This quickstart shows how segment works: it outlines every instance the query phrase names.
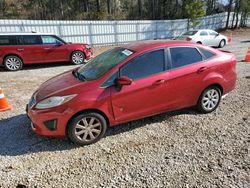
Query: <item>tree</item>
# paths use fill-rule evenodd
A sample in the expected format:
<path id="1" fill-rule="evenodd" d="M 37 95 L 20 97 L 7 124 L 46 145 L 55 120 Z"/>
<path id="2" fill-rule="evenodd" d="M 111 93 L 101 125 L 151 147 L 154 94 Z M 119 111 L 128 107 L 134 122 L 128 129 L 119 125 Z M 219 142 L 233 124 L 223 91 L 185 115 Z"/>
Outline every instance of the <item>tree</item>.
<path id="1" fill-rule="evenodd" d="M 188 29 L 187 27 L 188 31 L 191 27 L 194 28 L 198 25 L 199 25 L 200 21 L 200 18 L 205 15 L 204 5 L 203 1 L 199 0 L 195 0 L 197 1 L 190 1 L 186 4 L 185 8 L 186 14 L 187 12 L 188 22 Z"/>
<path id="2" fill-rule="evenodd" d="M 225 28 L 228 29 L 230 16 L 232 8 L 233 2 L 233 0 L 229 0 L 229 2 L 227 12 L 227 17 L 226 24 Z"/>

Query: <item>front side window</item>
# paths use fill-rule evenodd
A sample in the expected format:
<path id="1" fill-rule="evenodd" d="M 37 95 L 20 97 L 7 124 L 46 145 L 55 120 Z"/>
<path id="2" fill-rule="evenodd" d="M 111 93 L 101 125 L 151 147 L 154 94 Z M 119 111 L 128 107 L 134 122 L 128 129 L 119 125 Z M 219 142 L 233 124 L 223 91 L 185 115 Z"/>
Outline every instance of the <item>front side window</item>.
<path id="1" fill-rule="evenodd" d="M 109 87 L 109 86 L 113 85 L 115 81 L 118 77 L 118 72 L 113 73 L 106 81 L 105 79 L 104 83 L 100 86 L 103 88 Z"/>
<path id="2" fill-rule="evenodd" d="M 209 34 L 205 31 L 201 31 L 200 34 L 200 36 L 207 36 Z"/>
<path id="3" fill-rule="evenodd" d="M 41 44 L 40 37 L 37 35 L 26 35 L 22 36 L 22 44 L 27 45 L 32 45 Z"/>
<path id="4" fill-rule="evenodd" d="M 121 62 L 133 54 L 134 52 L 128 49 L 118 47 L 103 53 L 98 56 L 94 58 L 88 63 L 77 70 L 77 75 L 78 73 L 79 77 L 83 78 L 87 80 L 93 80 L 97 79 L 106 73 Z"/>
<path id="5" fill-rule="evenodd" d="M 15 36 L 0 36 L 0 45 L 17 45 L 17 37 Z"/>
<path id="6" fill-rule="evenodd" d="M 133 59 L 120 69 L 120 76 L 125 76 L 134 80 L 136 80 L 142 78 L 147 77 L 151 75 L 159 73 L 163 71 L 164 71 L 165 64 L 164 57 L 164 51 L 162 48 L 161 50 L 151 51 L 153 52 L 148 52 Z"/>
<path id="7" fill-rule="evenodd" d="M 170 48 L 170 51 L 172 63 L 172 68 L 176 68 L 184 66 L 198 62 L 202 61 L 202 57 L 201 55 L 196 48 L 188 47 L 173 47 L 175 48 Z"/>
<path id="8" fill-rule="evenodd" d="M 63 42 L 61 41 L 55 37 L 53 36 L 41 36 L 43 44 L 60 44 Z"/>

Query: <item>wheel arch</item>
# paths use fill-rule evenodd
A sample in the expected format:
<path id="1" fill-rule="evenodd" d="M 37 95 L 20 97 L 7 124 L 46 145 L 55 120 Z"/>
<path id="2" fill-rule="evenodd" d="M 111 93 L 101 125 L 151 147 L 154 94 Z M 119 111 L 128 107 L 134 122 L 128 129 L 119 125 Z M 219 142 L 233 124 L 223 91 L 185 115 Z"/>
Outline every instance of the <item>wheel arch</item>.
<path id="1" fill-rule="evenodd" d="M 74 118 L 79 115 L 83 113 L 90 112 L 98 113 L 98 114 L 102 115 L 105 119 L 107 123 L 108 128 L 110 126 L 110 122 L 108 116 L 102 111 L 98 109 L 85 109 L 83 110 L 82 110 L 74 114 L 68 121 L 66 126 L 65 131 L 67 134 L 67 131 L 69 124 L 72 120 Z"/>
<path id="2" fill-rule="evenodd" d="M 207 88 L 215 86 L 213 87 L 215 87 L 219 88 L 221 92 L 221 95 L 223 95 L 224 90 L 221 84 L 217 83 L 212 83 L 214 84 L 210 84 L 208 85 L 202 90 L 196 103 L 198 103 L 200 98 L 202 95 L 202 94 Z"/>
<path id="3" fill-rule="evenodd" d="M 21 60 L 24 65 L 24 60 L 23 59 L 20 55 L 13 53 L 8 53 L 10 54 L 6 54 L 3 58 L 2 65 L 4 65 L 4 60 L 5 62 L 6 57 L 11 56 L 16 56 L 21 59 Z"/>
<path id="4" fill-rule="evenodd" d="M 84 50 L 80 49 L 76 49 L 74 50 L 70 53 L 70 57 L 69 57 L 71 61 L 71 58 L 74 52 L 75 52 L 79 51 L 83 53 L 85 59 L 86 57 L 86 52 L 85 54 Z"/>

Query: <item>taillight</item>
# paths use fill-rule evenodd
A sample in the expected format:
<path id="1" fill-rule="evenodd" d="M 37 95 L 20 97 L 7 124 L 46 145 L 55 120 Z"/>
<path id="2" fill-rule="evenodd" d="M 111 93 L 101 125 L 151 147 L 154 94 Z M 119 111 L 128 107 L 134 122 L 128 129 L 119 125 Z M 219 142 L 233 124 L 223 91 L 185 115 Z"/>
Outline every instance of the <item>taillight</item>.
<path id="1" fill-rule="evenodd" d="M 189 37 L 188 38 L 187 36 L 186 41 L 191 41 L 193 39 Z"/>

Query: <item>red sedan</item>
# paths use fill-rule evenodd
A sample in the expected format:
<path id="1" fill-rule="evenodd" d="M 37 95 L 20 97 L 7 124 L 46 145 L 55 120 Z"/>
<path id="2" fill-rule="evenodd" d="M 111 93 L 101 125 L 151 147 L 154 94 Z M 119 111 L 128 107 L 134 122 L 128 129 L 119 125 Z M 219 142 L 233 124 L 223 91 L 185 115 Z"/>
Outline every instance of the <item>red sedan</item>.
<path id="1" fill-rule="evenodd" d="M 57 62 L 70 62 L 77 65 L 82 63 L 92 57 L 92 51 L 91 47 L 87 44 L 75 44 L 67 43 L 57 36 L 52 34 L 40 33 L 7 33 L 3 34 L 0 34 L 0 65 L 3 65 L 7 70 L 12 71 L 16 71 L 22 69 L 23 65 L 30 64 L 44 63 Z"/>
<path id="2" fill-rule="evenodd" d="M 27 113 L 30 118 L 33 131 L 41 135 L 54 137 L 63 136 L 67 136 L 75 143 L 81 145 L 85 145 L 93 143 L 103 137 L 108 127 L 168 111 L 189 107 L 196 106 L 199 111 L 203 113 L 208 113 L 214 111 L 220 103 L 221 97 L 234 89 L 236 81 L 236 60 L 233 54 L 197 44 L 181 41 L 168 41 L 148 41 L 133 43 L 118 47 L 103 53 L 92 60 L 86 65 L 59 75 L 42 84 L 38 90 L 34 93 L 27 107 Z"/>

